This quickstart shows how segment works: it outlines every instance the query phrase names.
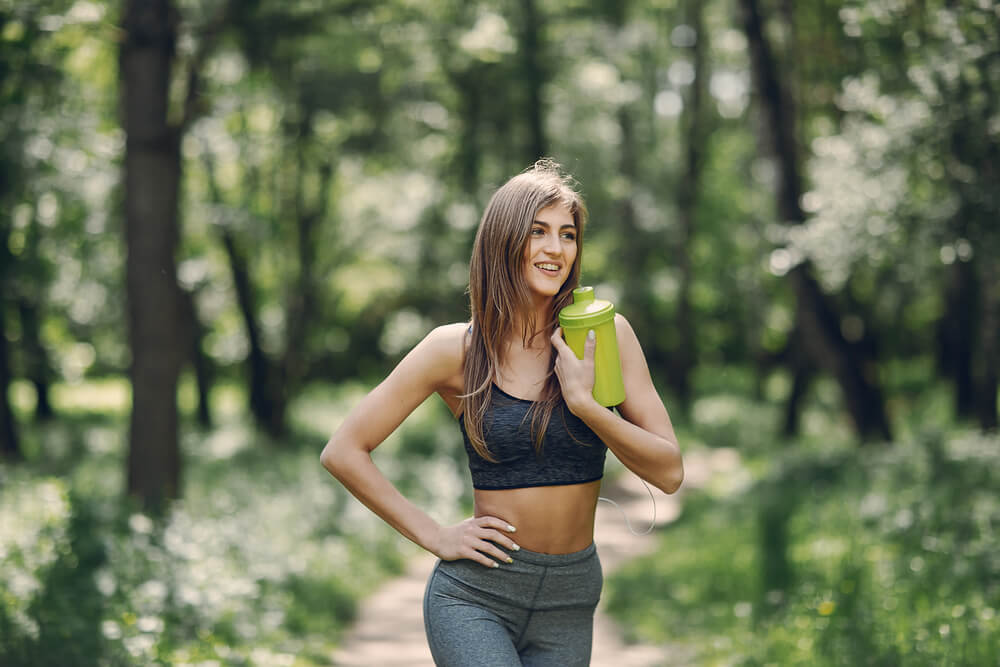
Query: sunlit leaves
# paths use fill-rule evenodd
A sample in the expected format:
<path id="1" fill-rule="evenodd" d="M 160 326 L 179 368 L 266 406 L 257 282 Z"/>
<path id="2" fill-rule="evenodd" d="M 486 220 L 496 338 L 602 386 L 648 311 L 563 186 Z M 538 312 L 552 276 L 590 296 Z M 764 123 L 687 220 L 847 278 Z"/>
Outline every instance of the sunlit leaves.
<path id="1" fill-rule="evenodd" d="M 14 478 L 5 481 L 0 504 L 0 570 L 13 598 L 4 601 L 8 603 L 29 600 L 39 587 L 36 576 L 57 557 L 57 549 L 62 548 L 70 507 L 65 484 L 51 478 L 35 480 Z"/>
<path id="2" fill-rule="evenodd" d="M 489 11 L 483 11 L 477 18 L 473 26 L 462 34 L 457 40 L 462 49 L 477 58 L 486 62 L 499 62 L 505 55 L 514 53 L 517 47 L 515 39 L 511 34 L 507 21 L 499 14 Z"/>

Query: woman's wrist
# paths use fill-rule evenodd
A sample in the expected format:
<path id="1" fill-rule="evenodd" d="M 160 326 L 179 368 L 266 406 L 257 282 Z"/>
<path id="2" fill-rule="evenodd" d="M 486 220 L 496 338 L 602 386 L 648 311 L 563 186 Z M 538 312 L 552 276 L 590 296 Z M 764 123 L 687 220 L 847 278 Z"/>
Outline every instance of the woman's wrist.
<path id="1" fill-rule="evenodd" d="M 589 416 L 596 414 L 598 411 L 603 410 L 602 406 L 595 400 L 591 391 L 588 391 L 581 395 L 566 400 L 567 408 L 576 416 L 585 422 L 588 421 Z"/>
<path id="2" fill-rule="evenodd" d="M 414 541 L 421 547 L 435 556 L 440 556 L 441 541 L 443 526 L 432 520 L 432 524 L 421 529 L 420 533 Z"/>

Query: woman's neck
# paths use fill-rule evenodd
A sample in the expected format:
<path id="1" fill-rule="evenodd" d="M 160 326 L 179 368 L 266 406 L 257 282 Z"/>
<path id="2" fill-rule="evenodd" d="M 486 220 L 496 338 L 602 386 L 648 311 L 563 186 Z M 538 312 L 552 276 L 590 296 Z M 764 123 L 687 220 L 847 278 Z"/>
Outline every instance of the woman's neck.
<path id="1" fill-rule="evenodd" d="M 522 340 L 522 332 L 526 329 L 527 317 L 515 320 L 510 341 L 506 341 L 509 346 L 517 346 L 523 349 L 530 349 L 535 351 L 548 349 L 550 343 L 548 339 L 551 332 L 547 331 L 551 309 L 552 297 L 547 297 L 543 300 L 535 300 L 533 313 L 534 317 L 533 328 L 530 332 L 528 337 L 530 344 Z"/>

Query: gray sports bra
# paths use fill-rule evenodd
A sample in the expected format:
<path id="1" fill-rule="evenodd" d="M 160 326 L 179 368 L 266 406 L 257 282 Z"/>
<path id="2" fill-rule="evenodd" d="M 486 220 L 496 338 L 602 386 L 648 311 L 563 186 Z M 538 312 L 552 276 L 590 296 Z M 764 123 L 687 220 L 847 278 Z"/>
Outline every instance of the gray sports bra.
<path id="1" fill-rule="evenodd" d="M 581 420 L 570 412 L 562 399 L 553 411 L 543 439 L 541 454 L 537 453 L 531 433 L 532 415 L 529 411 L 535 402 L 510 396 L 493 383 L 490 399 L 483 422 L 484 439 L 490 452 L 498 462 L 494 463 L 479 456 L 473 448 L 464 424 L 464 414 L 459 418 L 474 488 L 482 490 L 492 490 L 585 483 L 602 479 L 607 448 L 594 432 Z"/>

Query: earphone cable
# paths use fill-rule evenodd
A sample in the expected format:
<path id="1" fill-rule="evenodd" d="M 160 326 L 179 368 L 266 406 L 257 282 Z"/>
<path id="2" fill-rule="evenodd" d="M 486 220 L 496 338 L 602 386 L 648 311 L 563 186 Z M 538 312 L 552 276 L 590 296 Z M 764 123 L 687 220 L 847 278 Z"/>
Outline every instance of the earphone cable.
<path id="1" fill-rule="evenodd" d="M 640 533 L 635 531 L 632 526 L 629 518 L 620 505 L 613 500 L 603 497 L 599 497 L 598 500 L 607 502 L 615 506 L 622 515 L 626 523 L 628 529 L 633 535 L 640 536 L 648 535 L 654 529 L 656 522 L 656 507 L 655 498 L 651 490 L 644 480 L 641 480 L 650 497 L 652 506 L 652 518 L 649 525 L 645 531 Z"/>

